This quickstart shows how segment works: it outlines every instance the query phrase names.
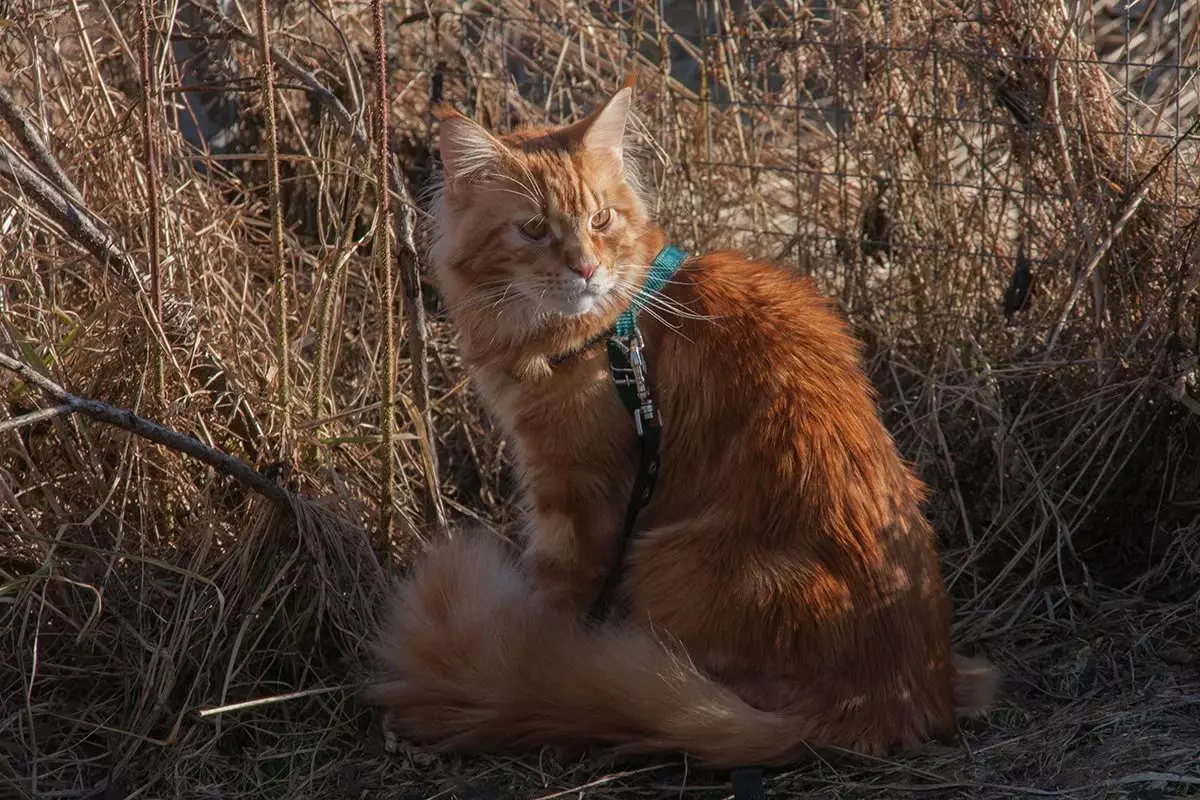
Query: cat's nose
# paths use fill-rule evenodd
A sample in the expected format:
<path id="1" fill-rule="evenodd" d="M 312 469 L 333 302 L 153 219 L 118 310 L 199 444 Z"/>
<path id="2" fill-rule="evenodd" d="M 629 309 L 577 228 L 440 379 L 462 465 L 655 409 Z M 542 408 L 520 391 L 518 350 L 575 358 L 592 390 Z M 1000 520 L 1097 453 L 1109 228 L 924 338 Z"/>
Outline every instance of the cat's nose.
<path id="1" fill-rule="evenodd" d="M 600 266 L 599 262 L 587 261 L 581 261 L 571 265 L 570 269 L 577 274 L 586 280 L 590 279 L 598 270 Z"/>

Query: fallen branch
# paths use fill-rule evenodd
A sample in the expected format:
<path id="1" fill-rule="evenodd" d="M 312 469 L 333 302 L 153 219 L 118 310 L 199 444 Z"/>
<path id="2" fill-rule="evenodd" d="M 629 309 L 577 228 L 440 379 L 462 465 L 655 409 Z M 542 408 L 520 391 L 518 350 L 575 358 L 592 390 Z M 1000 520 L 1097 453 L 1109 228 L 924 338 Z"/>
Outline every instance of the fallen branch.
<path id="1" fill-rule="evenodd" d="M 69 393 L 64 388 L 22 362 L 0 352 L 0 367 L 15 373 L 66 408 L 120 428 L 180 453 L 191 456 L 239 482 L 260 494 L 288 513 L 293 513 L 294 495 L 242 461 L 209 447 L 193 437 L 166 428 L 133 412 Z M 27 420 L 30 414 L 17 419 Z"/>
<path id="2" fill-rule="evenodd" d="M 57 184 L 59 188 L 78 204 L 83 205 L 82 194 L 62 169 L 41 138 L 33 124 L 17 105 L 7 90 L 0 86 L 0 118 L 3 118 L 36 165 Z"/>
<path id="3" fill-rule="evenodd" d="M 91 215 L 75 201 L 69 199 L 48 181 L 17 158 L 6 145 L 0 149 L 0 174 L 6 177 L 35 202 L 38 207 L 88 252 L 105 266 L 115 266 L 127 276 L 133 278 L 142 292 L 147 290 L 149 281 L 135 261 L 123 251 L 115 241 L 96 223 Z"/>
<path id="4" fill-rule="evenodd" d="M 0 90 L 0 114 L 26 149 L 28 157 L 51 178 L 46 177 L 28 166 L 6 142 L 0 142 L 0 176 L 6 177 L 44 213 L 64 230 L 71 239 L 105 266 L 111 268 L 123 278 L 133 282 L 135 291 L 150 297 L 151 279 L 139 264 L 105 231 L 99 218 L 84 205 L 79 191 L 38 136 L 34 125 L 12 101 L 12 97 Z M 245 429 L 237 430 L 253 454 L 261 450 L 263 431 L 249 404 L 245 401 L 232 373 L 217 354 L 205 343 L 201 343 L 204 359 L 195 365 L 201 372 L 201 383 L 229 396 Z M 164 290 L 161 314 L 151 320 L 155 335 L 174 345 L 191 350 L 198 339 L 198 326 L 189 304 L 174 297 Z"/>

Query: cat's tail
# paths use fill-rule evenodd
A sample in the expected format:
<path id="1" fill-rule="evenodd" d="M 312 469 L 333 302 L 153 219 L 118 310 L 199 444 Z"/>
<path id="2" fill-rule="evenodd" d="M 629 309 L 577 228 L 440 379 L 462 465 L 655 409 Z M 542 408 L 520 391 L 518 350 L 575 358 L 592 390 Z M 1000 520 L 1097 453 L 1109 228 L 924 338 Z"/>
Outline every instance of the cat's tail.
<path id="1" fill-rule="evenodd" d="M 677 652 L 640 629 L 610 625 L 590 627 L 533 599 L 523 576 L 494 543 L 478 538 L 456 541 L 432 551 L 404 589 L 378 654 L 397 680 L 376 686 L 370 699 L 386 708 L 396 731 L 445 751 L 510 752 L 546 746 L 608 748 L 622 754 L 687 753 L 709 767 L 730 768 L 742 765 L 780 765 L 800 760 L 814 746 L 848 746 L 854 742 L 829 741 L 830 732 L 812 723 L 817 715 L 798 708 L 776 713 L 754 709 L 729 689 L 708 678 Z"/>

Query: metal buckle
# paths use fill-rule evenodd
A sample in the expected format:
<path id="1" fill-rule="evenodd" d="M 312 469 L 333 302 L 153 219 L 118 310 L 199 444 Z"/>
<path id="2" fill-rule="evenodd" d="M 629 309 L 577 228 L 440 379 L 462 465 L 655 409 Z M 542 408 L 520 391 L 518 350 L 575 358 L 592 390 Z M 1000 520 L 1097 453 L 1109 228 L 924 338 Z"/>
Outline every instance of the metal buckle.
<path id="1" fill-rule="evenodd" d="M 656 412 L 649 385 L 646 360 L 643 355 L 644 343 L 639 332 L 635 326 L 633 333 L 624 337 L 613 337 L 610 341 L 618 348 L 623 359 L 629 366 L 618 365 L 610 355 L 610 370 L 613 381 L 634 418 L 636 431 L 639 437 L 644 435 L 645 426 L 656 421 Z"/>
<path id="2" fill-rule="evenodd" d="M 629 353 L 634 382 L 639 404 L 638 408 L 634 410 L 635 427 L 639 436 L 644 435 L 644 425 L 655 420 L 655 409 L 648 382 L 646 362 L 642 353 L 643 343 L 639 331 L 635 328 L 634 332 L 629 341 Z"/>

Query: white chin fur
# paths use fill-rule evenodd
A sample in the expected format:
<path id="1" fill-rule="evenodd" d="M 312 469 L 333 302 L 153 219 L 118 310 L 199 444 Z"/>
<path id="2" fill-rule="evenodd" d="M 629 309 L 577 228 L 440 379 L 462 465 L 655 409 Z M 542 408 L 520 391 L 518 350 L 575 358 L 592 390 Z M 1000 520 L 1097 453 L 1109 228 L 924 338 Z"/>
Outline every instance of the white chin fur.
<path id="1" fill-rule="evenodd" d="M 565 315 L 570 316 L 577 316 L 586 314 L 595 310 L 600 306 L 603 296 L 589 293 L 584 293 L 568 299 L 563 299 L 562 306 L 559 310 Z"/>
<path id="2" fill-rule="evenodd" d="M 585 315 L 599 309 L 608 295 L 611 287 L 592 284 L 592 286 L 582 289 L 562 287 L 559 291 L 549 292 L 539 298 L 529 298 L 543 307 L 569 317 Z"/>

